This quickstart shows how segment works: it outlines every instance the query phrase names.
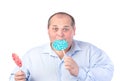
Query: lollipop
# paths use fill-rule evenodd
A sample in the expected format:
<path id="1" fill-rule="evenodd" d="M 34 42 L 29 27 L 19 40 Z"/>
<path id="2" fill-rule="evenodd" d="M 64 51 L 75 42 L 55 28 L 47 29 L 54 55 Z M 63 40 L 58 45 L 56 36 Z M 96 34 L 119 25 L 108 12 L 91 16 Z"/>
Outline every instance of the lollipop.
<path id="1" fill-rule="evenodd" d="M 68 46 L 68 42 L 65 40 L 55 40 L 52 44 L 52 47 L 56 50 L 61 51 L 65 52 L 64 51 Z M 65 54 L 65 53 L 64 52 L 64 54 Z"/>
<path id="2" fill-rule="evenodd" d="M 22 62 L 18 55 L 14 53 L 12 53 L 12 57 L 14 61 L 18 67 L 22 67 Z"/>

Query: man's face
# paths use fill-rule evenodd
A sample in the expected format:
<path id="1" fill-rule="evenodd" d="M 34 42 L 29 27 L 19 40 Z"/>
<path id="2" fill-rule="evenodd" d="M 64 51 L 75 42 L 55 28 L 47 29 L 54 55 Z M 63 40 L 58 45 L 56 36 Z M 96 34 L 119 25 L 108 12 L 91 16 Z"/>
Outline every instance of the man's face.
<path id="1" fill-rule="evenodd" d="M 50 24 L 48 30 L 49 37 L 51 42 L 56 41 L 54 40 L 59 40 L 63 39 L 68 40 L 66 41 L 70 44 L 68 45 L 71 46 L 73 38 L 73 37 L 75 34 L 75 27 L 72 27 L 71 24 L 71 20 L 69 16 L 63 15 L 56 15 L 53 17 L 52 18 L 50 21 Z"/>

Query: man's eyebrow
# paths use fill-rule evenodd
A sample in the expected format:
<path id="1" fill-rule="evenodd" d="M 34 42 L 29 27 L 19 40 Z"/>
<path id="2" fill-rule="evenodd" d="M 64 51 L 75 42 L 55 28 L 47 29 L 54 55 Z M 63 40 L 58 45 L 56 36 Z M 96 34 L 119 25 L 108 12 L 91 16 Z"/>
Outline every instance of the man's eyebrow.
<path id="1" fill-rule="evenodd" d="M 67 26 L 63 26 L 67 28 L 71 26 L 69 26 L 65 25 Z"/>
<path id="2" fill-rule="evenodd" d="M 62 26 L 65 28 L 69 28 L 71 26 L 64 25 L 66 26 Z M 51 25 L 54 27 L 59 27 L 56 25 Z"/>
<path id="3" fill-rule="evenodd" d="M 53 27 L 57 27 L 57 25 L 52 25 Z"/>

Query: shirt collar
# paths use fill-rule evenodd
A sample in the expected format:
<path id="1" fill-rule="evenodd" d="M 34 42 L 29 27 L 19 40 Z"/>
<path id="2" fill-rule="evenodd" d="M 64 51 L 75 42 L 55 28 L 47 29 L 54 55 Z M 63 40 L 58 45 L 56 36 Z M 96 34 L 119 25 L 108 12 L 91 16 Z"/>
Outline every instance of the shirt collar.
<path id="1" fill-rule="evenodd" d="M 70 50 L 75 51 L 79 51 L 83 49 L 80 47 L 80 43 L 76 40 L 73 40 L 72 46 Z"/>
<path id="2" fill-rule="evenodd" d="M 72 47 L 70 49 L 67 53 L 69 54 L 73 54 L 78 51 L 81 51 L 82 49 L 80 45 L 80 42 L 79 44 L 77 40 L 73 40 Z M 53 56 L 57 56 L 53 50 L 50 45 L 50 42 L 44 45 L 43 46 L 43 51 L 42 49 L 41 53 L 49 54 Z"/>
<path id="3" fill-rule="evenodd" d="M 47 43 L 41 46 L 42 48 L 43 49 L 39 52 L 43 54 L 48 54 L 53 56 L 57 56 L 51 47 L 50 42 Z"/>

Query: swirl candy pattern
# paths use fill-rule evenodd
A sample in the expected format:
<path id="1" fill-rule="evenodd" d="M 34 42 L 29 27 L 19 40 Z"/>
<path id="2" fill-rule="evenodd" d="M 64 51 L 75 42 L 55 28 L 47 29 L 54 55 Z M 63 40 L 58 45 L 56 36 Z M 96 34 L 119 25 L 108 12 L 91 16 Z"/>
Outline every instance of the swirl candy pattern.
<path id="1" fill-rule="evenodd" d="M 12 57 L 14 61 L 18 67 L 22 67 L 22 62 L 18 55 L 14 53 L 12 53 Z"/>
<path id="2" fill-rule="evenodd" d="M 56 50 L 60 51 L 65 50 L 68 46 L 68 42 L 65 40 L 56 40 L 52 43 L 52 47 Z"/>

